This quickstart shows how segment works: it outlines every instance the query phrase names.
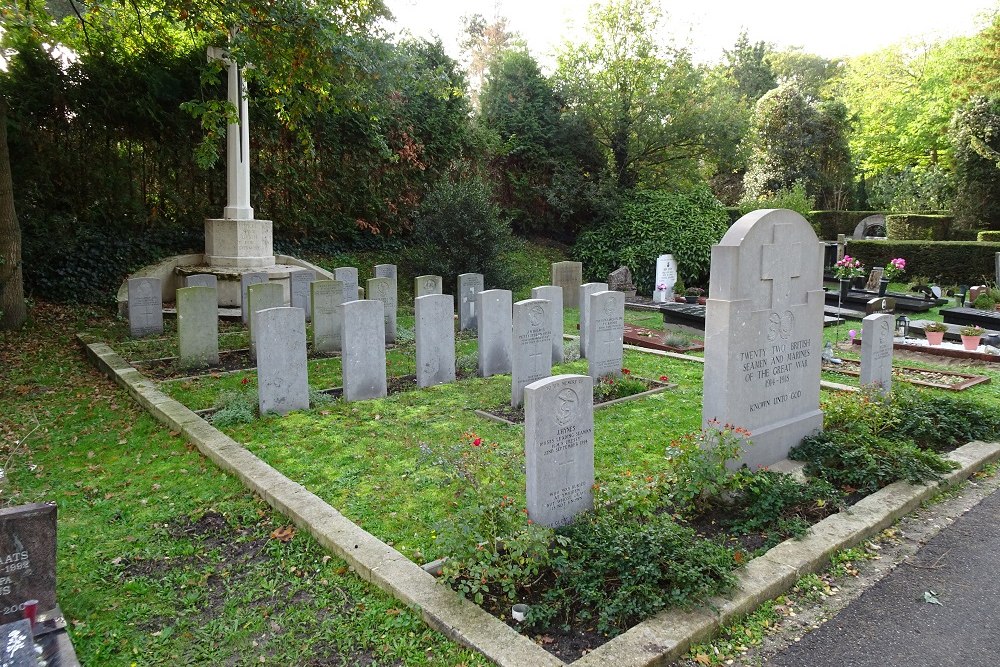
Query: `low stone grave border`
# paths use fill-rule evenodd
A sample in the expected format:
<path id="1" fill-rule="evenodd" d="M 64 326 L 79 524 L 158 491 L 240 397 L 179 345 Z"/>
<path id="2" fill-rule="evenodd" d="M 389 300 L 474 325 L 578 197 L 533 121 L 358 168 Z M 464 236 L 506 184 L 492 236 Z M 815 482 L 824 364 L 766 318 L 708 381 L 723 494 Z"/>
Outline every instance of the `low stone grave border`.
<path id="1" fill-rule="evenodd" d="M 989 363 L 1000 363 L 1000 355 L 991 354 L 977 351 L 953 349 L 927 345 L 920 345 L 898 342 L 894 342 L 893 349 L 916 352 L 929 355 L 963 359 L 983 361 Z M 861 341 L 855 338 L 854 345 L 860 345 Z"/>
<path id="2" fill-rule="evenodd" d="M 79 333 L 77 337 L 91 363 L 124 389 L 156 419 L 197 446 L 201 452 L 302 529 L 309 531 L 323 547 L 344 559 L 357 574 L 415 610 L 427 624 L 453 640 L 477 650 L 497 665 L 515 667 L 557 666 L 567 664 L 487 612 L 436 581 L 433 575 L 355 524 L 303 486 L 291 480 L 164 393 L 105 344 Z M 956 485 L 986 465 L 1000 459 L 1000 443 L 972 442 L 946 455 L 960 467 L 944 475 L 942 482 L 918 485 L 896 482 L 812 526 L 802 538 L 786 540 L 737 571 L 737 585 L 730 594 L 715 597 L 695 610 L 666 610 L 640 623 L 570 664 L 581 667 L 612 665 L 619 667 L 661 665 L 682 657 L 691 645 L 708 639 L 723 626 L 753 611 L 756 607 L 790 589 L 802 575 L 825 569 L 831 555 L 878 533 L 943 489 Z M 644 352 L 695 360 L 680 354 L 638 349 Z"/>
<path id="3" fill-rule="evenodd" d="M 951 391 L 962 391 L 979 384 L 991 382 L 991 378 L 986 376 L 938 370 L 933 370 L 910 366 L 903 366 L 893 365 L 893 379 L 911 384 Z M 937 373 L 943 375 L 965 378 L 964 381 L 951 385 L 922 380 L 912 379 L 896 374 L 895 370 Z M 850 361 L 850 366 L 846 368 L 830 364 L 825 364 L 821 367 L 823 371 L 859 377 L 860 373 L 860 363 L 852 360 L 844 360 L 845 363 Z M 858 371 L 854 368 L 856 364 Z"/>

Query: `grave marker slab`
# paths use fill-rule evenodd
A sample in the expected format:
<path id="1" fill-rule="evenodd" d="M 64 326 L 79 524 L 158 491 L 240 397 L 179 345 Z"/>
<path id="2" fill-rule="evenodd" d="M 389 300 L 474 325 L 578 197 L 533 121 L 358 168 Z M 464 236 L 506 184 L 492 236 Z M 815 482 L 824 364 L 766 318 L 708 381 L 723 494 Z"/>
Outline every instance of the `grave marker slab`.
<path id="1" fill-rule="evenodd" d="M 385 331 L 384 338 L 385 343 L 395 343 L 397 330 L 397 286 L 395 278 L 387 277 L 379 277 L 367 280 L 367 292 L 372 300 L 380 301 L 384 308 L 384 327 Z"/>
<path id="2" fill-rule="evenodd" d="M 35 667 L 39 665 L 35 650 L 35 644 L 30 620 L 23 619 L 18 621 L 5 624 L 0 627 L 0 667 Z"/>
<path id="3" fill-rule="evenodd" d="M 484 275 L 477 273 L 465 273 L 459 275 L 457 284 L 459 300 L 459 331 L 477 329 L 476 314 L 476 294 L 484 290 Z"/>
<path id="4" fill-rule="evenodd" d="M 398 279 L 397 272 L 397 265 L 393 264 L 379 264 L 374 266 L 374 277 L 387 277 L 395 279 Z"/>
<path id="5" fill-rule="evenodd" d="M 250 285 L 267 283 L 270 280 L 268 274 L 263 272 L 254 272 L 252 273 L 245 273 L 241 275 L 241 296 L 242 320 L 244 324 L 249 324 L 248 289 Z"/>
<path id="6" fill-rule="evenodd" d="M 636 287 L 633 281 L 632 273 L 626 266 L 622 266 L 608 274 L 607 281 L 610 290 L 623 292 L 630 297 L 634 297 L 636 293 Z"/>
<path id="7" fill-rule="evenodd" d="M 511 373 L 512 335 L 512 291 L 495 289 L 485 290 L 477 294 L 478 369 L 480 377 L 489 377 L 493 375 Z"/>
<path id="8" fill-rule="evenodd" d="M 339 267 L 334 269 L 334 275 L 335 279 L 344 283 L 344 294 L 347 301 L 358 299 L 363 299 L 363 294 L 361 294 L 358 276 L 358 269 L 355 267 Z"/>
<path id="9" fill-rule="evenodd" d="M 582 274 L 583 270 L 582 263 L 569 261 L 551 263 L 551 284 L 562 288 L 565 308 L 579 308 L 579 288 L 583 282 Z"/>
<path id="10" fill-rule="evenodd" d="M 217 289 L 207 286 L 193 286 L 176 290 L 177 325 L 179 349 L 178 364 L 183 368 L 198 368 L 219 365 L 218 320 L 218 304 Z"/>
<path id="11" fill-rule="evenodd" d="M 344 302 L 344 282 L 334 280 L 319 280 L 311 283 L 311 297 L 313 328 L 313 350 L 318 353 L 331 353 L 341 350 L 342 320 L 343 316 L 341 306 Z"/>
<path id="12" fill-rule="evenodd" d="M 312 270 L 304 269 L 290 272 L 289 276 L 290 290 L 290 305 L 303 310 L 306 322 L 311 321 L 311 283 L 316 280 L 316 273 Z"/>
<path id="13" fill-rule="evenodd" d="M 877 297 L 879 298 L 870 299 L 866 305 L 866 314 L 871 315 L 871 314 L 894 313 L 896 305 L 895 299 L 891 297 Z"/>
<path id="14" fill-rule="evenodd" d="M 128 311 L 130 334 L 134 337 L 143 337 L 163 333 L 163 326 L 161 280 L 157 278 L 129 278 L 128 283 Z"/>
<path id="15" fill-rule="evenodd" d="M 342 374 L 345 401 L 355 401 L 383 397 L 387 396 L 386 363 L 385 347 L 382 341 L 384 337 L 384 309 L 381 302 L 370 300 L 356 300 L 343 303 Z"/>
<path id="16" fill-rule="evenodd" d="M 532 299 L 544 299 L 551 303 L 550 312 L 552 336 L 552 365 L 561 364 L 564 360 L 563 336 L 564 332 L 563 305 L 563 294 L 561 286 L 549 285 L 532 288 L 531 295 Z"/>
<path id="17" fill-rule="evenodd" d="M 455 382 L 455 357 L 454 298 L 450 295 L 422 295 L 415 299 L 415 317 L 416 373 L 418 387 L 424 387 Z"/>
<path id="18" fill-rule="evenodd" d="M 252 284 L 248 286 L 247 295 L 247 307 L 250 314 L 249 321 L 249 333 L 251 358 L 256 360 L 256 324 L 255 317 L 257 312 L 266 309 L 284 307 L 284 294 L 282 286 L 277 283 L 264 282 L 264 283 Z"/>
<path id="19" fill-rule="evenodd" d="M 593 509 L 594 461 L 593 404 L 593 382 L 590 377 L 579 375 L 558 375 L 529 384 L 524 390 L 525 417 L 526 497 L 528 517 L 536 523 L 550 527 L 566 526 L 580 513 Z"/>
<path id="20" fill-rule="evenodd" d="M 579 324 L 579 334 L 580 358 L 586 358 L 589 353 L 589 346 L 587 342 L 588 327 L 589 297 L 596 292 L 607 291 L 609 287 L 607 283 L 587 283 L 580 286 L 578 290 Z"/>
<path id="21" fill-rule="evenodd" d="M 275 307 L 257 311 L 253 316 L 258 353 L 258 393 L 260 414 L 274 412 L 283 415 L 291 411 L 309 408 L 309 394 L 307 360 L 305 318 L 303 309 L 292 307 Z"/>
<path id="22" fill-rule="evenodd" d="M 56 608 L 56 520 L 57 510 L 55 504 L 45 503 L 34 503 L 0 509 L 0 623 L 6 624 L 23 618 L 24 603 L 29 600 L 38 600 L 38 613 Z"/>
<path id="23" fill-rule="evenodd" d="M 204 287 L 218 288 L 218 281 L 217 276 L 210 274 L 195 274 L 187 276 L 186 275 L 184 287 L 195 287 L 199 286 Z"/>
<path id="24" fill-rule="evenodd" d="M 884 267 L 875 267 L 870 272 L 864 288 L 867 291 L 877 291 L 879 288 L 879 283 L 884 275 Z"/>
<path id="25" fill-rule="evenodd" d="M 707 302 L 702 426 L 709 427 L 711 419 L 749 429 L 753 445 L 734 465 L 767 466 L 787 457 L 788 450 L 806 436 L 822 428 L 823 415 L 819 406 L 824 294 L 822 287 L 823 247 L 808 222 L 797 213 L 783 209 L 758 210 L 741 217 L 712 250 L 710 296 Z"/>
<path id="26" fill-rule="evenodd" d="M 865 317 L 862 321 L 861 359 L 860 380 L 861 385 L 877 385 L 879 393 L 885 395 L 891 391 L 894 327 L 894 317 L 890 314 L 874 314 Z"/>
<path id="27" fill-rule="evenodd" d="M 552 365 L 552 336 L 551 319 L 552 303 L 541 299 L 526 299 L 513 304 L 512 377 L 511 405 L 515 407 L 522 405 L 524 389 L 527 385 L 550 376 Z"/>
<path id="28" fill-rule="evenodd" d="M 414 278 L 414 298 L 423 296 L 443 293 L 443 280 L 441 276 L 431 275 L 423 275 Z"/>
<path id="29" fill-rule="evenodd" d="M 673 301 L 673 288 L 677 281 L 677 264 L 672 254 L 664 254 L 657 258 L 654 280 L 653 291 L 653 303 L 667 303 Z M 663 289 L 659 289 L 662 284 Z"/>
<path id="30" fill-rule="evenodd" d="M 614 291 L 603 291 L 592 294 L 589 298 L 588 313 L 589 326 L 588 337 L 589 352 L 588 357 L 588 374 L 595 382 L 604 377 L 616 377 L 621 375 L 623 355 L 625 294 Z"/>

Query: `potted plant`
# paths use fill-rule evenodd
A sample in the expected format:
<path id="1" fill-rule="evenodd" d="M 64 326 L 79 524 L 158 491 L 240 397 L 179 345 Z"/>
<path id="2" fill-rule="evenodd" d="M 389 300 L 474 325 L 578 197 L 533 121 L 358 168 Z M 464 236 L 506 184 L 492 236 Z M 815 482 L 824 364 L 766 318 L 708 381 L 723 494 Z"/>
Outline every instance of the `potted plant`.
<path id="1" fill-rule="evenodd" d="M 842 259 L 836 262 L 835 267 L 835 275 L 840 281 L 841 298 L 845 298 L 849 293 L 851 280 L 855 278 L 864 276 L 865 272 L 864 266 L 859 260 L 846 254 Z"/>
<path id="2" fill-rule="evenodd" d="M 934 346 L 938 346 L 942 344 L 944 336 L 948 328 L 948 326 L 942 322 L 929 322 L 924 328 L 925 335 L 929 345 Z"/>
<path id="3" fill-rule="evenodd" d="M 906 260 L 902 257 L 891 259 L 883 269 L 883 276 L 880 280 L 879 289 L 879 296 L 885 295 L 889 282 L 899 277 L 905 272 Z"/>
<path id="4" fill-rule="evenodd" d="M 974 351 L 978 348 L 982 336 L 985 332 L 985 329 L 979 326 L 973 325 L 961 327 L 960 332 L 963 345 L 966 350 Z"/>
<path id="5" fill-rule="evenodd" d="M 688 287 L 684 293 L 686 302 L 690 304 L 697 304 L 700 297 L 704 296 L 704 290 L 700 288 L 696 287 Z"/>

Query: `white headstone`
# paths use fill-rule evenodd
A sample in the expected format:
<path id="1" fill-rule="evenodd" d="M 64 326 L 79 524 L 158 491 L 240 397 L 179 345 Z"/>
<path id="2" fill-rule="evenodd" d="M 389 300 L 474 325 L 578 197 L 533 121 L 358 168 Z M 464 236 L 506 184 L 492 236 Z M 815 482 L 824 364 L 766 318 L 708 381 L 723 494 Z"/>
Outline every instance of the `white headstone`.
<path id="1" fill-rule="evenodd" d="M 424 387 L 455 382 L 455 355 L 454 298 L 450 295 L 423 295 L 415 299 L 415 321 L 414 326 L 416 353 L 416 374 L 418 387 Z"/>
<path id="2" fill-rule="evenodd" d="M 489 377 L 493 375 L 511 373 L 512 325 L 512 294 L 510 290 L 483 290 L 477 294 L 478 368 L 480 377 Z"/>
<path id="3" fill-rule="evenodd" d="M 578 288 L 579 320 L 579 332 L 580 358 L 586 358 L 589 353 L 589 347 L 587 343 L 589 296 L 597 292 L 604 291 L 608 291 L 609 287 L 607 283 L 585 283 Z"/>
<path id="4" fill-rule="evenodd" d="M 583 281 L 582 276 L 582 263 L 569 261 L 556 262 L 551 265 L 551 284 L 562 288 L 565 308 L 578 308 L 579 288 Z"/>
<path id="5" fill-rule="evenodd" d="M 354 300 L 355 295 L 357 295 L 357 300 L 363 299 L 363 295 L 358 291 L 361 289 L 359 285 L 358 270 L 356 267 L 339 267 L 334 269 L 334 275 L 335 279 L 344 283 L 343 289 L 346 301 Z"/>
<path id="6" fill-rule="evenodd" d="M 552 303 L 541 299 L 529 299 L 513 303 L 512 379 L 511 406 L 518 407 L 523 403 L 524 386 L 551 375 L 552 361 L 552 336 L 551 319 Z"/>
<path id="7" fill-rule="evenodd" d="M 311 320 L 311 284 L 316 278 L 316 273 L 312 270 L 303 269 L 290 272 L 289 276 L 290 288 L 290 303 L 291 307 L 302 308 L 307 322 Z"/>
<path id="8" fill-rule="evenodd" d="M 195 274 L 186 276 L 184 285 L 187 287 L 194 287 L 198 286 L 209 287 L 217 289 L 218 287 L 218 280 L 216 275 L 210 274 Z"/>
<path id="9" fill-rule="evenodd" d="M 558 375 L 532 383 L 524 389 L 525 413 L 526 501 L 528 518 L 542 526 L 555 527 L 570 524 L 578 514 L 593 509 L 594 461 L 593 400 L 593 382 L 590 377 L 578 375 Z"/>
<path id="10" fill-rule="evenodd" d="M 710 296 L 707 302 L 703 402 L 703 425 L 708 429 L 711 420 L 749 429 L 753 445 L 736 464 L 745 463 L 751 467 L 770 465 L 787 457 L 788 450 L 806 436 L 822 428 L 823 416 L 819 406 L 824 296 L 822 286 L 823 248 L 809 223 L 797 213 L 783 209 L 758 210 L 741 217 L 712 250 Z"/>
<path id="11" fill-rule="evenodd" d="M 343 281 L 327 280 L 319 280 L 311 283 L 311 298 L 313 329 L 313 348 L 316 353 L 329 353 L 341 351 L 342 320 L 343 316 L 341 305 L 345 302 Z"/>
<path id="12" fill-rule="evenodd" d="M 597 381 L 604 377 L 616 377 L 621 375 L 623 355 L 625 294 L 617 291 L 604 291 L 592 294 L 589 298 L 588 313 L 589 326 L 588 337 L 588 375 Z"/>
<path id="13" fill-rule="evenodd" d="M 443 293 L 443 280 L 441 276 L 431 275 L 423 275 L 414 278 L 414 298 L 429 295 Z"/>
<path id="14" fill-rule="evenodd" d="M 283 287 L 277 283 L 266 282 L 249 285 L 247 292 L 247 299 L 249 314 L 249 333 L 251 358 L 257 359 L 256 344 L 256 313 L 262 310 L 276 308 L 285 306 Z"/>
<path id="15" fill-rule="evenodd" d="M 459 315 L 459 330 L 476 330 L 476 294 L 484 290 L 484 275 L 477 273 L 466 273 L 458 275 Z"/>
<path id="16" fill-rule="evenodd" d="M 381 302 L 369 300 L 356 300 L 343 303 L 342 371 L 344 400 L 355 401 L 383 397 L 387 396 L 386 361 L 384 338 L 384 309 Z"/>
<path id="17" fill-rule="evenodd" d="M 382 302 L 384 309 L 385 337 L 385 343 L 392 343 L 396 342 L 397 324 L 397 303 L 398 305 L 396 279 L 391 277 L 376 277 L 367 281 L 367 293 L 371 299 Z"/>
<path id="18" fill-rule="evenodd" d="M 882 394 L 887 394 L 891 391 L 894 329 L 894 317 L 890 314 L 873 314 L 865 317 L 862 321 L 861 362 L 860 385 L 876 385 Z"/>
<path id="19" fill-rule="evenodd" d="M 245 273 L 241 274 L 241 296 L 242 320 L 245 325 L 249 323 L 249 311 L 247 295 L 249 285 L 266 283 L 270 280 L 268 274 L 263 272 L 253 272 L 251 273 Z"/>
<path id="20" fill-rule="evenodd" d="M 673 301 L 673 289 L 677 279 L 677 266 L 676 262 L 671 254 L 665 254 L 659 256 L 656 263 L 653 291 L 653 303 L 667 303 Z"/>
<path id="21" fill-rule="evenodd" d="M 397 265 L 393 264 L 379 264 L 374 266 L 374 277 L 387 277 L 397 279 Z"/>
<path id="22" fill-rule="evenodd" d="M 128 283 L 128 309 L 130 333 L 133 337 L 143 337 L 163 333 L 163 326 L 161 280 L 157 278 L 129 278 Z"/>
<path id="23" fill-rule="evenodd" d="M 219 364 L 218 323 L 218 306 L 217 289 L 206 286 L 193 286 L 176 290 L 177 325 L 179 350 L 178 363 L 183 368 L 193 368 L 210 366 Z"/>
<path id="24" fill-rule="evenodd" d="M 552 337 L 552 365 L 561 364 L 564 360 L 563 336 L 564 332 L 563 299 L 563 292 L 561 287 L 554 285 L 550 285 L 532 288 L 531 299 L 543 299 L 548 301 L 552 304 L 550 310 Z"/>
<path id="25" fill-rule="evenodd" d="M 305 319 L 302 308 L 278 307 L 257 311 L 254 315 L 259 356 L 257 365 L 259 406 L 260 413 L 276 412 L 283 415 L 293 410 L 309 409 L 309 395 Z"/>

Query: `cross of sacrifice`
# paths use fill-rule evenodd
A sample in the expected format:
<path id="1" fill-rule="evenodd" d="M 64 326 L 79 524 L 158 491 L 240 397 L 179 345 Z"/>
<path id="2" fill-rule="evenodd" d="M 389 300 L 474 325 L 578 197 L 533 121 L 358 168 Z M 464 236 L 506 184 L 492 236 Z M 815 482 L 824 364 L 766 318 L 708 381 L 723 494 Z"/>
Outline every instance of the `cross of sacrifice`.
<path id="1" fill-rule="evenodd" d="M 786 310 L 790 304 L 791 298 L 791 280 L 801 275 L 801 269 L 802 243 L 781 243 L 780 241 L 789 237 L 793 228 L 792 224 L 775 224 L 772 231 L 774 243 L 762 245 L 762 258 L 761 279 L 771 281 L 770 310 L 782 312 Z"/>
<path id="2" fill-rule="evenodd" d="M 254 211 L 250 204 L 249 134 L 247 92 L 242 68 L 230 58 L 228 50 L 220 47 L 207 47 L 208 61 L 220 61 L 228 66 L 228 100 L 238 110 L 238 122 L 227 125 L 227 205 L 224 210 L 224 219 L 254 220 Z"/>

